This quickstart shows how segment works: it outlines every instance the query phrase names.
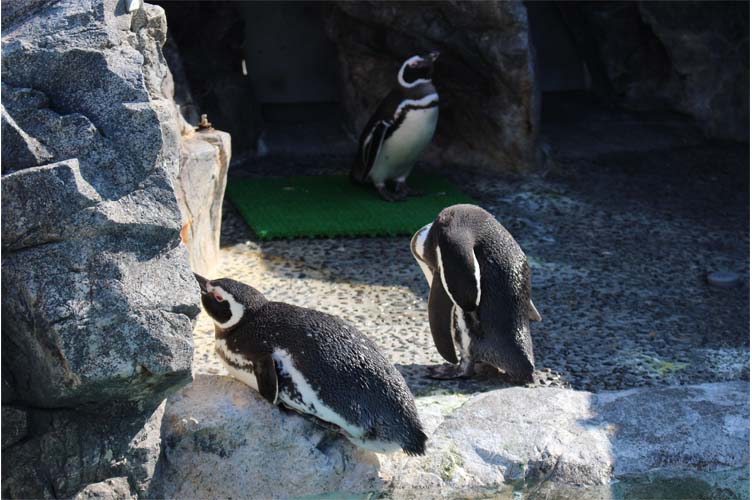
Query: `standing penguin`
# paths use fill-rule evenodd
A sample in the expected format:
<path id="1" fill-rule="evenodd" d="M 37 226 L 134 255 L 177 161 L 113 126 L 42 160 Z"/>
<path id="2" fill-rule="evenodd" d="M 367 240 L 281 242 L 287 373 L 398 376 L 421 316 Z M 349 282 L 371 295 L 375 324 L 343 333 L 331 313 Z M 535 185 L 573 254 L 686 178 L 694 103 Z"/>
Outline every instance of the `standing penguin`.
<path id="1" fill-rule="evenodd" d="M 526 257 L 513 237 L 491 214 L 477 206 L 463 204 L 449 207 L 441 211 L 435 221 L 416 232 L 411 241 L 411 250 L 429 282 L 430 290 L 428 307 L 430 327 L 435 344 L 442 357 L 453 364 L 434 368 L 431 374 L 434 378 L 452 378 L 473 376 L 475 363 L 485 363 L 502 370 L 515 381 L 531 381 L 535 366 L 529 321 L 540 321 L 540 316 L 531 299 L 531 276 Z M 459 360 L 455 348 L 460 352 Z"/>
<path id="2" fill-rule="evenodd" d="M 423 432 L 413 397 L 401 375 L 379 351 L 376 345 L 352 326 L 332 315 L 283 303 L 269 301 L 254 288 L 231 279 L 208 280 L 196 274 L 201 290 L 202 305 L 215 322 L 215 350 L 231 375 L 255 389 L 268 401 L 315 417 L 338 428 L 354 444 L 369 450 L 387 453 L 402 449 L 410 455 L 424 454 L 427 437 Z"/>
<path id="3" fill-rule="evenodd" d="M 398 85 L 384 98 L 367 124 L 360 137 L 358 152 L 352 167 L 350 177 L 356 182 L 372 182 L 382 198 L 388 201 L 404 200 L 409 194 L 417 194 L 407 186 L 406 181 L 415 163 L 434 135 L 438 118 L 439 96 L 431 81 L 433 66 L 439 55 L 437 51 L 424 56 L 416 55 L 406 60 L 401 67 L 397 76 Z M 393 193 L 387 190 L 386 185 L 387 181 L 396 183 Z"/>

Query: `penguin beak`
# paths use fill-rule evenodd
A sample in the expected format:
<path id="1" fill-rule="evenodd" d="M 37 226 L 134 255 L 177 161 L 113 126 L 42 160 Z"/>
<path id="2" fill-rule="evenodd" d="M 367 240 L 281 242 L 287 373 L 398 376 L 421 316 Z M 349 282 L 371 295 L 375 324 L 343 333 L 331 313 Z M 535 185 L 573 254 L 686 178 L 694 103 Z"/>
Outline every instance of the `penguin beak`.
<path id="1" fill-rule="evenodd" d="M 194 274 L 194 275 L 198 282 L 201 290 L 202 295 L 207 293 L 207 291 L 206 287 L 208 283 L 207 279 L 195 273 Z"/>
<path id="2" fill-rule="evenodd" d="M 429 53 L 428 57 L 433 64 L 439 57 L 440 55 L 440 52 L 436 51 L 432 51 L 434 52 Z"/>

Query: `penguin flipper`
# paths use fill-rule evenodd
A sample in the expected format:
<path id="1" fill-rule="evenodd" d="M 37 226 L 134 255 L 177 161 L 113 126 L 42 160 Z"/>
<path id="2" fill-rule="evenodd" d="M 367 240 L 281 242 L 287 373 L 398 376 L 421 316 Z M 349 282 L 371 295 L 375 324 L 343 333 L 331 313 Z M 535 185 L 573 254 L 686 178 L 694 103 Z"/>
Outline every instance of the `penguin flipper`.
<path id="1" fill-rule="evenodd" d="M 383 145 L 385 139 L 392 124 L 391 122 L 384 120 L 379 120 L 374 123 L 372 127 L 368 132 L 362 144 L 360 161 L 363 169 L 362 178 L 366 178 L 370 172 Z"/>
<path id="2" fill-rule="evenodd" d="M 257 382 L 259 393 L 268 401 L 273 404 L 277 404 L 278 394 L 278 382 L 275 362 L 270 354 L 261 354 L 253 358 L 253 369 Z"/>
<path id="3" fill-rule="evenodd" d="M 429 319 L 429 323 L 434 342 L 438 351 L 445 360 L 451 363 L 455 364 L 459 363 L 455 350 L 452 333 L 453 311 L 454 305 L 444 289 L 438 274 L 434 274 L 431 286 L 428 303 Z"/>
<path id="4" fill-rule="evenodd" d="M 440 232 L 437 250 L 437 259 L 441 280 L 451 301 L 465 311 L 473 311 L 480 305 L 481 285 L 480 267 L 474 251 L 474 245 L 470 232 L 462 232 L 454 232 L 450 235 Z"/>

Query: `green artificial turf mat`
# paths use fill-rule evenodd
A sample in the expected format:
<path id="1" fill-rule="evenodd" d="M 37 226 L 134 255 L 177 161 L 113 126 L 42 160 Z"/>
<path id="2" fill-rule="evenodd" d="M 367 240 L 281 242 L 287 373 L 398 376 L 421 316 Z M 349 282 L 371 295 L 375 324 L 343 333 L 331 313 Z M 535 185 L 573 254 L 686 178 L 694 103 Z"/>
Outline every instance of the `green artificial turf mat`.
<path id="1" fill-rule="evenodd" d="M 463 194 L 445 178 L 433 175 L 409 177 L 409 186 L 423 192 L 423 196 L 411 197 L 401 202 L 388 202 L 381 199 L 371 185 L 355 185 L 344 175 L 331 176 L 297 176 L 281 178 L 228 178 L 227 194 L 242 216 L 261 240 L 305 237 L 384 236 L 411 235 L 421 227 L 432 221 L 443 208 L 459 203 L 475 203 L 473 199 Z"/>

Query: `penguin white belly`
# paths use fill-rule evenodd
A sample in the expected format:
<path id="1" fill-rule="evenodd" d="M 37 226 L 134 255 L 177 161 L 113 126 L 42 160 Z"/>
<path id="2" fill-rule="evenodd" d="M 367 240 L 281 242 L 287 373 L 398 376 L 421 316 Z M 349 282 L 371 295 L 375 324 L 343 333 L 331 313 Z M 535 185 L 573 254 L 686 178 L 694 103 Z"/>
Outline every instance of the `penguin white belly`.
<path id="1" fill-rule="evenodd" d="M 346 420 L 323 402 L 317 393 L 304 376 L 295 366 L 291 355 L 283 349 L 275 349 L 272 356 L 276 363 L 279 374 L 290 378 L 300 398 L 293 398 L 286 391 L 280 391 L 279 398 L 285 405 L 302 413 L 309 414 L 339 427 L 352 439 L 360 439 L 365 433 L 365 429 L 352 424 Z"/>
<path id="2" fill-rule="evenodd" d="M 436 127 L 439 113 L 438 106 L 425 109 L 414 109 L 407 111 L 403 121 L 392 134 L 385 140 L 368 177 L 376 184 L 381 184 L 388 180 L 406 178 L 409 174 L 418 158 L 433 137 Z"/>
<path id="3" fill-rule="evenodd" d="M 258 392 L 258 383 L 253 371 L 253 365 L 251 361 L 240 355 L 229 350 L 224 339 L 215 339 L 215 349 L 221 362 L 226 368 L 231 376 L 236 379 L 249 386 Z"/>

